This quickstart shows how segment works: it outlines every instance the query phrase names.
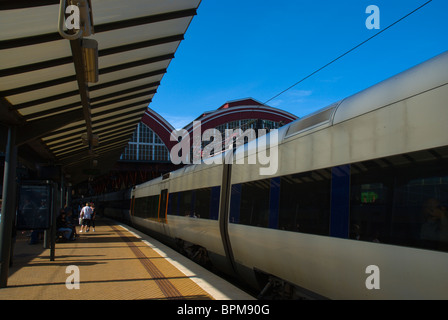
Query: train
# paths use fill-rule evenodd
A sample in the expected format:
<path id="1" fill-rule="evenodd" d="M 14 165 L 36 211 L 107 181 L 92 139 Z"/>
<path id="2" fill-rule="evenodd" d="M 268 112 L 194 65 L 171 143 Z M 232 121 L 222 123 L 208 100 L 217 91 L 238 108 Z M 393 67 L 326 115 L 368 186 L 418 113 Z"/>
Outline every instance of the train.
<path id="1" fill-rule="evenodd" d="M 239 159 L 245 159 L 244 163 L 205 163 L 189 165 L 155 179 L 111 195 L 100 196 L 107 216 L 122 219 L 180 250 L 199 262 L 208 264 L 256 290 L 260 298 L 277 299 L 448 299 L 448 51 L 366 89 L 278 129 L 276 151 L 278 166 L 274 174 L 262 175 L 263 162 L 249 164 L 248 157 L 263 151 L 257 148 L 260 138 L 225 152 Z M 270 141 L 270 132 L 264 138 Z"/>

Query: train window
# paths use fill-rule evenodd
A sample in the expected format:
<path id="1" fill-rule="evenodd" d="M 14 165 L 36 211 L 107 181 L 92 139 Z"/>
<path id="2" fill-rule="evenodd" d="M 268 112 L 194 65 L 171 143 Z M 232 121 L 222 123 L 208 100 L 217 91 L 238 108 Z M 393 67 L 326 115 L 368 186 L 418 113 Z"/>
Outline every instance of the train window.
<path id="1" fill-rule="evenodd" d="M 205 188 L 201 189 L 195 190 L 194 217 L 208 219 L 210 218 L 210 210 L 211 192 L 211 188 Z"/>
<path id="2" fill-rule="evenodd" d="M 143 217 L 144 212 L 145 198 L 135 198 L 134 211 L 134 216 L 139 217 Z"/>
<path id="3" fill-rule="evenodd" d="M 231 194 L 230 205 L 229 222 L 232 223 L 239 223 L 240 208 L 241 198 L 241 190 L 242 184 L 235 184 L 231 186 Z"/>
<path id="4" fill-rule="evenodd" d="M 355 239 L 430 249 L 448 251 L 448 152 L 447 148 L 439 148 L 359 163 L 353 165 L 351 180 L 351 207 L 350 216 L 351 238 Z"/>
<path id="5" fill-rule="evenodd" d="M 158 219 L 159 200 L 160 196 L 158 195 L 154 195 L 156 196 L 152 196 L 145 198 L 147 199 L 146 206 L 146 218 L 157 219 Z"/>
<path id="6" fill-rule="evenodd" d="M 158 215 L 159 195 L 155 195 L 157 196 L 143 197 L 139 198 L 135 198 L 135 205 L 134 214 L 136 217 L 147 218 L 158 219 Z"/>
<path id="7" fill-rule="evenodd" d="M 270 209 L 269 205 L 270 187 L 270 179 L 263 180 L 255 181 L 242 184 L 241 191 L 239 222 L 241 224 L 263 227 L 268 227 L 269 223 L 269 215 Z"/>
<path id="8" fill-rule="evenodd" d="M 191 191 L 184 191 L 179 193 L 179 206 L 178 204 L 179 210 L 179 215 L 184 216 L 192 216 L 193 212 L 192 201 L 193 203 L 192 195 L 193 197 L 193 192 Z"/>
<path id="9" fill-rule="evenodd" d="M 285 176 L 281 177 L 280 182 L 280 194 L 279 217 L 278 227 L 282 230 L 301 232 L 322 235 L 329 235 L 329 223 L 331 203 L 331 199 L 330 195 L 331 191 L 331 173 L 328 169 L 315 171 Z"/>
<path id="10" fill-rule="evenodd" d="M 216 186 L 211 188 L 211 199 L 210 210 L 210 214 L 209 218 L 213 220 L 218 220 L 219 216 L 220 198 L 221 187 L 220 186 Z"/>
<path id="11" fill-rule="evenodd" d="M 218 185 L 217 187 L 205 188 L 169 194 L 167 215 L 178 215 L 198 218 L 218 220 L 219 208 L 220 187 Z"/>
<path id="12" fill-rule="evenodd" d="M 168 209 L 167 214 L 170 215 L 179 215 L 179 206 L 178 208 L 179 200 L 179 193 L 171 193 L 169 194 Z"/>
<path id="13" fill-rule="evenodd" d="M 158 204 L 159 196 L 157 195 L 158 196 L 153 196 L 147 197 L 146 206 L 146 217 L 148 218 L 152 218 L 154 219 L 158 217 Z"/>
<path id="14" fill-rule="evenodd" d="M 436 250 L 448 251 L 448 161 L 442 161 L 438 160 L 429 162 L 424 166 L 414 165 L 407 177 L 403 175 L 397 178 L 397 184 L 395 189 L 393 213 L 391 224 L 391 243 L 418 247 Z"/>
<path id="15" fill-rule="evenodd" d="M 386 230 L 387 220 L 390 215 L 390 206 L 387 205 L 391 200 L 389 195 L 391 175 L 386 175 L 376 172 L 376 175 L 370 175 L 370 179 L 366 178 L 361 175 L 352 175 L 350 218 L 350 238 L 352 239 L 379 242 L 386 242 L 387 235 Z"/>

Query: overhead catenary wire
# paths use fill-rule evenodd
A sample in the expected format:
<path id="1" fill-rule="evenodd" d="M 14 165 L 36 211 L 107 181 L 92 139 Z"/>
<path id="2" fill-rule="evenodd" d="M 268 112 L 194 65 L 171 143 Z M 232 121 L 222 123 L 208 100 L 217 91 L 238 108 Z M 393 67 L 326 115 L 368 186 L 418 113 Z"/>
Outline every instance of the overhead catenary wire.
<path id="1" fill-rule="evenodd" d="M 266 104 L 271 101 L 275 99 L 307 79 L 319 72 L 348 54 L 384 32 L 416 12 L 424 7 L 429 4 L 433 0 L 429 0 L 423 4 L 399 19 L 394 22 L 388 26 L 367 39 L 358 44 L 331 61 L 309 74 L 300 80 L 284 90 L 267 100 L 264 104 Z"/>

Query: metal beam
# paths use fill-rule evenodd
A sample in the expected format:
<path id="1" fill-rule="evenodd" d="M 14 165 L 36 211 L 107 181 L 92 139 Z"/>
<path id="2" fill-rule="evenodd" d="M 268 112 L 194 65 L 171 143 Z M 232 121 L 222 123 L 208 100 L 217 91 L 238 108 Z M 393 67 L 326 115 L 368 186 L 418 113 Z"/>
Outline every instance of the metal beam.
<path id="1" fill-rule="evenodd" d="M 136 106 L 138 104 L 146 104 L 146 106 L 148 106 L 152 99 L 146 97 L 150 94 L 154 94 L 155 93 L 152 89 L 151 91 L 139 93 L 128 96 L 122 97 L 115 99 L 107 101 L 97 103 L 94 105 L 92 105 L 92 110 L 95 109 L 102 108 L 100 107 L 108 106 L 112 105 L 116 103 L 125 102 L 129 100 L 145 96 L 143 100 L 126 105 L 122 105 L 117 108 L 120 109 L 124 109 Z M 104 114 L 96 113 L 95 112 L 94 117 L 97 117 Z M 108 112 L 118 111 L 116 109 L 108 109 Z M 147 93 L 150 92 L 152 93 Z"/>
<path id="2" fill-rule="evenodd" d="M 177 35 L 171 36 L 154 39 L 147 40 L 123 45 L 115 47 L 99 50 L 99 57 L 130 51 L 145 48 L 160 45 L 173 42 L 179 42 L 185 39 L 183 34 L 179 34 Z"/>
<path id="3" fill-rule="evenodd" d="M 107 23 L 99 25 L 95 25 L 95 33 L 97 33 L 132 27 L 142 25 L 176 19 L 190 17 L 196 15 L 196 9 L 188 9 L 184 10 L 176 11 L 147 16 L 125 20 Z"/>
<path id="4" fill-rule="evenodd" d="M 67 104 L 63 106 L 57 107 L 43 111 L 32 113 L 23 117 L 24 119 L 28 121 L 38 118 L 65 111 L 70 111 L 68 110 L 78 107 L 79 109 L 80 105 L 80 104 L 79 100 L 78 102 Z"/>
<path id="5" fill-rule="evenodd" d="M 80 109 L 44 118 L 29 122 L 21 127 L 17 135 L 17 145 L 20 145 L 42 137 L 53 131 L 73 122 L 75 122 L 83 119 L 83 115 Z"/>
<path id="6" fill-rule="evenodd" d="M 18 110 L 25 108 L 54 101 L 71 97 L 76 96 L 79 94 L 79 90 L 73 90 L 73 91 L 61 93 L 62 94 L 58 94 L 51 96 L 47 96 L 47 97 L 34 100 L 15 105 L 12 106 L 11 109 Z"/>
<path id="7" fill-rule="evenodd" d="M 174 58 L 174 54 L 170 53 L 172 54 L 168 54 L 144 59 L 121 64 L 99 69 L 99 73 L 100 75 L 118 71 L 126 69 L 144 65 L 148 65 L 154 63 L 167 60 L 170 60 Z"/>
<path id="8" fill-rule="evenodd" d="M 79 146 L 80 146 L 79 139 L 77 136 L 73 141 L 69 141 L 68 143 L 59 145 L 59 143 L 57 147 L 51 149 L 52 152 L 57 155 L 62 153 L 69 149 L 75 148 Z M 107 138 L 116 137 L 114 136 L 123 135 L 131 135 L 135 130 L 134 125 L 122 128 L 120 128 L 117 130 L 107 134 Z M 94 132 L 97 134 L 101 136 L 99 132 Z"/>
<path id="9" fill-rule="evenodd" d="M 141 110 L 146 110 L 147 106 L 148 103 L 145 103 L 142 107 L 142 104 L 138 102 L 137 101 L 134 105 L 130 104 L 129 107 L 125 108 L 121 107 L 121 106 L 113 109 L 109 109 L 95 114 L 96 119 L 94 122 L 95 125 L 101 122 L 106 121 L 112 120 L 117 118 L 134 114 L 138 114 Z M 116 113 L 108 117 L 103 117 L 113 113 Z"/>
<path id="10" fill-rule="evenodd" d="M 129 118 L 133 118 L 133 117 L 141 119 L 147 107 L 147 103 L 143 105 L 140 112 L 138 112 L 138 110 L 123 113 L 119 115 L 115 115 L 97 120 L 93 122 L 95 129 L 99 129 L 105 125 L 118 124 L 121 122 L 119 121 L 124 121 Z M 113 120 L 115 120 L 116 118 L 117 120 L 112 122 L 108 122 L 108 121 Z M 136 103 L 136 105 L 140 104 L 141 103 Z"/>
<path id="11" fill-rule="evenodd" d="M 144 84 L 145 85 L 138 86 L 123 90 L 114 92 L 109 94 L 107 94 L 93 98 L 90 99 L 90 100 L 92 104 L 92 110 L 94 107 L 94 103 L 104 100 L 117 97 L 120 96 L 130 93 L 136 92 L 142 90 L 149 89 L 148 85 Z M 152 90 L 145 91 L 148 95 L 157 93 L 157 89 L 150 89 Z"/>
<path id="12" fill-rule="evenodd" d="M 69 76 L 33 84 L 21 87 L 0 91 L 0 95 L 5 97 L 20 94 L 26 93 L 30 91 L 37 90 L 54 86 L 78 80 L 75 75 Z M 131 62 L 113 66 L 105 68 L 99 70 L 100 75 L 118 71 L 130 68 L 149 64 L 166 60 L 174 59 L 174 53 L 165 55 L 149 58 Z"/>
<path id="13" fill-rule="evenodd" d="M 70 165 L 79 161 L 89 160 L 91 157 L 90 153 L 87 152 L 87 150 L 79 150 L 71 152 L 65 154 L 60 157 L 61 162 L 66 166 Z M 99 154 L 103 153 L 103 150 L 116 149 L 120 149 L 127 145 L 131 136 L 123 137 L 111 140 L 108 145 L 96 148 L 95 153 Z"/>
<path id="14" fill-rule="evenodd" d="M 70 57 L 66 57 L 49 60 L 25 65 L 18 66 L 0 70 L 0 77 L 10 76 L 19 74 L 38 70 L 47 68 L 54 67 L 66 64 L 73 63 L 73 59 L 71 55 Z"/>
<path id="15" fill-rule="evenodd" d="M 51 80 L 24 86 L 2 91 L 1 90 L 0 95 L 5 97 L 20 94 L 26 93 L 30 91 L 42 89 L 74 81 L 76 80 L 75 74 L 70 76 L 68 76 L 61 78 Z"/>
<path id="16" fill-rule="evenodd" d="M 82 39 L 70 40 L 70 44 L 72 52 L 76 74 L 76 78 L 78 83 L 80 97 L 81 97 L 82 110 L 86 124 L 87 138 L 90 146 L 93 138 L 92 129 L 92 124 L 90 108 L 89 93 L 89 89 L 86 82 L 84 62 L 81 45 Z"/>
<path id="17" fill-rule="evenodd" d="M 173 42 L 182 41 L 185 37 L 181 34 L 179 35 L 171 36 L 155 39 L 134 43 L 119 46 L 105 49 L 99 50 L 98 54 L 100 58 L 101 57 L 113 54 L 154 46 Z M 73 59 L 72 55 L 67 57 L 64 57 L 30 64 L 26 65 L 8 68 L 0 70 L 0 77 L 10 76 L 15 75 L 22 73 L 30 72 L 47 68 L 54 67 L 66 64 L 73 63 Z"/>
<path id="18" fill-rule="evenodd" d="M 101 25 L 95 25 L 95 33 L 105 32 L 118 29 L 160 22 L 174 19 L 190 17 L 196 15 L 196 9 L 188 9 L 184 10 L 148 16 L 131 19 L 108 23 Z M 20 38 L 4 40 L 0 41 L 0 49 L 8 49 L 54 41 L 61 40 L 61 35 L 57 32 L 44 34 Z"/>
<path id="19" fill-rule="evenodd" d="M 43 6 L 59 4 L 59 0 L 17 0 L 13 1 L 7 0 L 1 0 L 0 3 L 0 10 L 25 9 L 24 8 Z"/>
<path id="20" fill-rule="evenodd" d="M 112 122 L 101 124 L 99 123 L 101 122 L 95 123 L 94 124 L 94 129 L 95 131 L 98 130 L 108 127 L 112 126 L 116 126 L 117 124 L 121 124 L 127 121 L 131 121 L 129 120 L 135 121 L 135 124 L 137 124 L 141 119 L 144 113 L 144 111 L 142 114 L 138 114 L 138 113 L 134 115 L 134 114 L 129 116 L 125 118 L 120 118 L 119 120 Z"/>
<path id="21" fill-rule="evenodd" d="M 85 127 L 84 124 L 80 124 L 82 125 L 78 125 L 68 128 L 70 129 L 65 129 L 57 130 L 50 133 L 52 134 L 47 136 L 53 136 L 57 135 L 59 136 L 52 138 L 43 140 L 47 144 L 54 142 L 58 142 L 56 141 L 61 140 L 69 136 L 73 136 L 73 133 L 69 133 L 68 131 L 76 130 L 80 130 L 84 128 Z"/>
<path id="22" fill-rule="evenodd" d="M 162 70 L 158 70 L 145 73 L 132 76 L 115 80 L 105 83 L 103 83 L 90 87 L 90 91 L 93 91 L 125 83 L 142 79 L 158 75 L 162 75 L 166 73 L 167 69 L 160 69 Z M 154 82 L 146 84 L 149 88 L 152 87 L 156 87 L 160 85 L 160 81 L 156 81 Z"/>

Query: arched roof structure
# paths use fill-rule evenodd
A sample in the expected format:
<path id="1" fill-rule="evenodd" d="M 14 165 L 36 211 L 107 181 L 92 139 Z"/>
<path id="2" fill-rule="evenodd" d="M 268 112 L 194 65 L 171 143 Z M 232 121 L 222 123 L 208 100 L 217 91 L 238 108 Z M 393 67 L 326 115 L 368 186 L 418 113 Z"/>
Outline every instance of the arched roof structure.
<path id="1" fill-rule="evenodd" d="M 250 98 L 227 102 L 223 105 L 214 111 L 204 113 L 194 121 L 201 121 L 201 134 L 208 129 L 215 128 L 226 123 L 239 120 L 248 119 L 254 119 L 267 120 L 287 124 L 299 118 L 288 112 L 275 108 L 269 106 Z M 148 108 L 143 117 L 142 122 L 152 129 L 162 140 L 169 150 L 178 142 L 170 140 L 170 135 L 174 128 L 170 123 L 154 111 Z M 192 136 L 193 126 L 193 122 L 183 128 Z"/>
<path id="2" fill-rule="evenodd" d="M 167 147 L 169 149 L 171 149 L 173 143 L 176 143 L 170 141 L 171 132 L 176 129 L 166 120 L 152 109 L 148 108 L 142 118 L 142 122 L 154 131 L 160 138 Z"/>

